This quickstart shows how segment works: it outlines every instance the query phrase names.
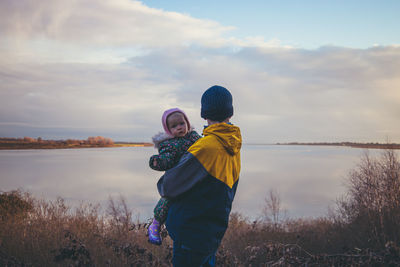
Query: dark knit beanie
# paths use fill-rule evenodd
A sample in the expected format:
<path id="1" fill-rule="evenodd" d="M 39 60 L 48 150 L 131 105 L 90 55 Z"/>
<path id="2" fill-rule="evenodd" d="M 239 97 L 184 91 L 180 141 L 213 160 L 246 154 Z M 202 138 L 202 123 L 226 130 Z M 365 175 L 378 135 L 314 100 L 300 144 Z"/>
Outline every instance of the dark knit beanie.
<path id="1" fill-rule="evenodd" d="M 220 122 L 232 116 L 233 114 L 232 96 L 230 92 L 224 87 L 215 85 L 206 90 L 203 94 L 201 100 L 201 116 L 202 118 Z"/>

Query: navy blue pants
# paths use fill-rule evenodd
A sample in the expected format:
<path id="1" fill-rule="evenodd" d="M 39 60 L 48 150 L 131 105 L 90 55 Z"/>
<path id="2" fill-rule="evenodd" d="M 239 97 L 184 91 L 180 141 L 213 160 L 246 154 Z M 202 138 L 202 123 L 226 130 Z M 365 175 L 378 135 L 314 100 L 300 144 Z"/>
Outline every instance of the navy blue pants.
<path id="1" fill-rule="evenodd" d="M 211 267 L 215 266 L 216 257 L 215 256 L 215 252 L 211 253 L 206 253 L 201 251 L 197 251 L 176 242 L 174 242 L 173 247 L 173 257 L 172 262 L 174 267 Z"/>

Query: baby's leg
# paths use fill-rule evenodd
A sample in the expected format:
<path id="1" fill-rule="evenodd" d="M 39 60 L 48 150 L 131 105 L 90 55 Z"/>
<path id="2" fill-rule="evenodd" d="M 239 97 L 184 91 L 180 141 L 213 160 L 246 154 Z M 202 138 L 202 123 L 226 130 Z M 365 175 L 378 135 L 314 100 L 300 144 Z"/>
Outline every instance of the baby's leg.
<path id="1" fill-rule="evenodd" d="M 161 198 L 154 209 L 154 218 L 152 222 L 148 228 L 148 234 L 149 238 L 148 241 L 153 244 L 157 245 L 161 245 L 162 241 L 162 239 L 160 234 L 161 226 L 166 220 L 168 212 L 168 209 L 170 205 L 170 201 L 169 200 L 165 198 Z"/>
<path id="2" fill-rule="evenodd" d="M 165 198 L 160 198 L 160 199 L 154 209 L 154 217 L 160 224 L 164 224 L 167 218 L 168 212 L 168 210 L 170 206 L 171 201 L 169 199 Z"/>

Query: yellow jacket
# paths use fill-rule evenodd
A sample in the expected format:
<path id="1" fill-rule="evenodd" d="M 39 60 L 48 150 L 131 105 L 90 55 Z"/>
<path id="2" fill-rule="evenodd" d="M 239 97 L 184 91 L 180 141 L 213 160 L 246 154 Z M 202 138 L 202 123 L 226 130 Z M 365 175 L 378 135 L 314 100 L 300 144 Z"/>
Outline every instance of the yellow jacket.
<path id="1" fill-rule="evenodd" d="M 229 216 L 238 183 L 241 164 L 240 159 L 240 152 L 242 141 L 240 128 L 231 124 L 223 123 L 218 123 L 209 126 L 202 131 L 204 136 L 194 143 L 176 166 L 165 173 L 158 182 L 158 189 L 161 196 L 171 198 L 172 202 L 166 223 L 167 229 L 172 239 L 193 249 L 209 252 L 217 249 L 228 225 Z"/>

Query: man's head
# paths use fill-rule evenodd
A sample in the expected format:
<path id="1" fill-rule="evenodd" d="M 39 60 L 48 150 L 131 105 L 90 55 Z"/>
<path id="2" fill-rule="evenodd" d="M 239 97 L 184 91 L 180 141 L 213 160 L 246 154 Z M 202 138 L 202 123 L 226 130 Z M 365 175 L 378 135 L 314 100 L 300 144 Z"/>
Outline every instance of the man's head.
<path id="1" fill-rule="evenodd" d="M 231 117 L 233 114 L 232 96 L 230 92 L 224 87 L 215 85 L 206 90 L 203 94 L 201 100 L 201 117 L 208 120 L 221 122 Z"/>

